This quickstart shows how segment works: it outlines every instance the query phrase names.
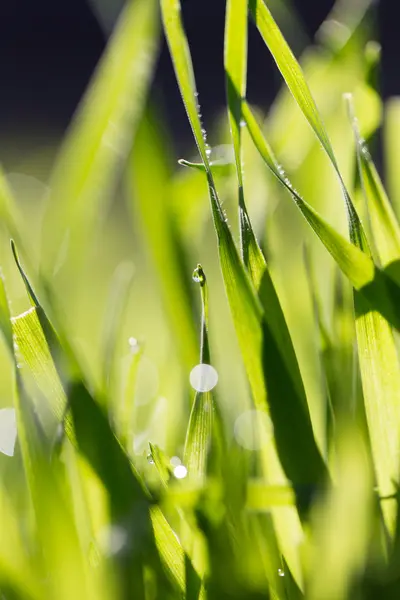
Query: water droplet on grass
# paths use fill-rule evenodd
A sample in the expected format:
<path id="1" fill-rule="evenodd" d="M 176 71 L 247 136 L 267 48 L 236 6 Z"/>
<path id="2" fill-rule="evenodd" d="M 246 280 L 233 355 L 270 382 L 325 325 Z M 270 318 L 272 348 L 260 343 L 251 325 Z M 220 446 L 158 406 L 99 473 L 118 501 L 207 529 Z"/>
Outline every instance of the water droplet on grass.
<path id="1" fill-rule="evenodd" d="M 153 457 L 151 453 L 150 452 L 147 456 L 147 460 L 149 464 L 153 465 L 154 463 Z"/>
<path id="2" fill-rule="evenodd" d="M 278 569 L 278 574 L 280 577 L 284 577 L 285 575 L 284 571 L 282 569 Z"/>
<path id="3" fill-rule="evenodd" d="M 190 374 L 190 381 L 191 385 L 196 391 L 201 392 L 207 392 L 213 389 L 217 385 L 218 381 L 218 374 L 214 367 L 210 365 L 206 364 L 200 364 L 195 366 L 192 370 Z"/>
<path id="4" fill-rule="evenodd" d="M 198 264 L 196 268 L 193 272 L 192 278 L 194 282 L 202 284 L 205 282 L 205 275 L 202 268 L 200 264 Z"/>

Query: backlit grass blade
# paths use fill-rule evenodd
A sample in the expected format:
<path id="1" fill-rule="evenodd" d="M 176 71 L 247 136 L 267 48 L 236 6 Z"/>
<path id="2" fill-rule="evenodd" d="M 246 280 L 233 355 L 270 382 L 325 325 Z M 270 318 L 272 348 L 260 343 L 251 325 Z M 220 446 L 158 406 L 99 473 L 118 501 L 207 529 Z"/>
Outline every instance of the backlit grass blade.
<path id="1" fill-rule="evenodd" d="M 184 463 L 188 470 L 189 477 L 201 480 L 205 477 L 207 470 L 207 461 L 211 443 L 212 436 L 214 404 L 213 396 L 211 391 L 196 391 L 191 411 L 186 437 L 184 452 Z M 201 365 L 210 365 L 210 355 L 208 335 L 208 293 L 206 277 L 201 265 L 198 265 L 194 272 L 193 278 L 200 284 L 202 307 L 201 340 L 200 361 Z"/>
<path id="2" fill-rule="evenodd" d="M 335 260 L 342 271 L 350 281 L 355 289 L 360 290 L 374 308 L 380 312 L 396 329 L 400 329 L 400 316 L 398 308 L 400 297 L 398 286 L 375 266 L 371 258 L 352 243 L 349 242 L 324 220 L 300 195 L 290 182 L 277 161 L 254 116 L 248 104 L 244 101 L 243 108 L 243 115 L 246 121 L 249 133 L 256 147 L 266 164 L 275 176 L 288 191 L 299 209 L 309 224 Z"/>
<path id="3" fill-rule="evenodd" d="M 171 330 L 181 358 L 182 364 L 187 370 L 191 368 L 197 356 L 197 346 L 193 321 L 191 292 L 187 282 L 188 277 L 183 258 L 182 243 L 172 214 L 170 190 L 170 173 L 165 148 L 165 142 L 157 131 L 157 123 L 147 114 L 139 127 L 132 152 L 127 182 L 133 223 L 140 219 L 141 228 L 145 232 L 147 245 L 151 254 L 165 307 L 169 318 Z M 148 158 L 152 155 L 152 172 L 150 177 Z"/>
<path id="4" fill-rule="evenodd" d="M 176 75 L 182 96 L 199 151 L 205 167 L 211 202 L 211 207 L 218 240 L 219 257 L 227 295 L 251 387 L 256 408 L 262 411 L 268 410 L 268 401 L 273 418 L 279 455 L 287 476 L 296 481 L 317 481 L 325 478 L 326 470 L 316 445 L 307 408 L 297 395 L 297 388 L 293 383 L 276 341 L 264 317 L 263 310 L 250 279 L 241 262 L 221 207 L 210 168 L 198 110 L 197 93 L 190 54 L 180 15 L 180 3 L 175 0 L 162 0 L 161 3 L 164 26 Z M 285 381 L 285 392 L 281 390 L 280 382 Z M 298 450 L 300 444 L 302 451 Z"/>
<path id="5" fill-rule="evenodd" d="M 361 136 L 358 125 L 351 96 L 347 95 L 347 100 L 350 118 L 352 123 L 355 138 L 359 173 L 371 223 L 373 236 L 380 260 L 383 267 L 400 259 L 400 228 L 393 209 L 374 164 L 366 143 Z"/>
<path id="6" fill-rule="evenodd" d="M 137 120 L 141 113 L 152 73 L 156 54 L 158 37 L 157 0 L 128 0 L 91 84 L 81 104 L 56 162 L 50 183 L 51 191 L 45 223 L 46 227 L 46 236 L 43 259 L 46 274 L 50 276 L 57 260 L 58 250 L 68 228 L 72 228 L 71 232 L 75 253 L 81 260 L 81 242 L 89 237 L 95 219 L 112 189 L 119 169 L 123 163 L 129 150 Z"/>
<path id="7" fill-rule="evenodd" d="M 338 176 L 343 192 L 351 236 L 353 242 L 359 241 L 360 245 L 366 245 L 367 243 L 364 231 L 361 223 L 342 178 L 332 146 L 323 122 L 310 91 L 300 66 L 293 54 L 266 5 L 265 0 L 250 0 L 249 6 L 256 25 L 261 35 L 269 49 L 291 93 L 320 141 L 332 164 Z"/>
<path id="8" fill-rule="evenodd" d="M 232 141 L 234 150 L 238 187 L 239 220 L 240 228 L 240 241 L 242 258 L 254 281 L 258 282 L 257 271 L 262 269 L 263 259 L 252 229 L 246 207 L 244 197 L 241 152 L 241 101 L 246 93 L 247 65 L 247 38 L 248 16 L 248 0 L 228 0 L 226 9 L 224 56 L 228 113 Z"/>

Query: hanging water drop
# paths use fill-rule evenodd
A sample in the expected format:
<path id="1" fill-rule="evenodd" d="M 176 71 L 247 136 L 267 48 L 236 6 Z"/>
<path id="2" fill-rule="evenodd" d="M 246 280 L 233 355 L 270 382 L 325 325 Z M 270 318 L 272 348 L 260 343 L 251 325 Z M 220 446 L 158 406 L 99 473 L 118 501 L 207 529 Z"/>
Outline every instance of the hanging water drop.
<path id="1" fill-rule="evenodd" d="M 147 460 L 149 464 L 153 465 L 154 463 L 153 457 L 151 453 L 150 452 L 147 456 Z"/>
<path id="2" fill-rule="evenodd" d="M 199 283 L 202 285 L 205 283 L 205 275 L 201 265 L 199 263 L 193 272 L 192 278 L 194 282 Z"/>

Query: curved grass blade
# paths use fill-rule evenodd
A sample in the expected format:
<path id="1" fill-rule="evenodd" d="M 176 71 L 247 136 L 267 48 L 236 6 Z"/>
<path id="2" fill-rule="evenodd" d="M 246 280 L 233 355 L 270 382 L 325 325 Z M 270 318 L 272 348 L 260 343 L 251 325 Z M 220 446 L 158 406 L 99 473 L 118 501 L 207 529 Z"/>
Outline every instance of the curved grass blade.
<path id="1" fill-rule="evenodd" d="M 366 143 L 362 138 L 360 133 L 351 95 L 346 96 L 350 119 L 353 129 L 356 145 L 358 168 L 369 215 L 371 221 L 372 231 L 376 247 L 382 266 L 385 266 L 400 259 L 400 227 L 390 202 L 374 164 Z"/>
<path id="2" fill-rule="evenodd" d="M 370 257 L 356 246 L 348 241 L 332 227 L 304 200 L 293 186 L 279 165 L 248 104 L 244 101 L 242 109 L 249 133 L 256 147 L 266 164 L 275 176 L 288 191 L 299 209 L 309 224 L 335 260 L 342 271 L 350 281 L 354 288 L 361 291 L 370 304 L 384 316 L 396 329 L 400 330 L 400 316 L 398 308 L 400 297 L 400 290 L 391 277 L 390 271 L 384 272 L 377 268 Z"/>
<path id="3" fill-rule="evenodd" d="M 257 270 L 262 270 L 263 258 L 251 226 L 244 198 L 241 152 L 241 101 L 246 93 L 247 65 L 247 37 L 248 15 L 248 0 L 228 0 L 226 8 L 224 59 L 226 82 L 226 90 L 229 122 L 234 151 L 238 186 L 238 198 L 240 233 L 240 244 L 242 257 L 257 288 L 258 276 Z"/>
<path id="4" fill-rule="evenodd" d="M 76 261 L 81 260 L 81 245 L 90 234 L 96 217 L 115 181 L 117 173 L 129 150 L 135 126 L 141 113 L 153 70 L 157 49 L 158 31 L 157 0 L 128 0 L 91 84 L 86 93 L 56 162 L 50 183 L 51 193 L 45 222 L 47 231 L 46 244 L 43 255 L 45 275 L 51 276 L 57 259 L 60 240 L 64 239 L 65 231 L 72 228 Z"/>
<path id="5" fill-rule="evenodd" d="M 299 400 L 296 387 L 275 339 L 264 316 L 264 312 L 250 279 L 241 262 L 235 245 L 220 204 L 210 167 L 198 111 L 197 93 L 190 54 L 180 15 L 180 3 L 175 0 L 162 0 L 161 3 L 164 26 L 178 82 L 187 113 L 206 172 L 215 227 L 217 235 L 221 269 L 234 323 L 250 383 L 256 408 L 262 411 L 271 410 L 279 456 L 287 476 L 298 483 L 322 481 L 326 476 L 326 469 L 316 445 L 306 404 Z M 284 381 L 284 391 L 280 384 Z"/>
<path id="6" fill-rule="evenodd" d="M 338 166 L 334 152 L 323 122 L 310 91 L 300 66 L 293 54 L 266 5 L 265 0 L 250 0 L 249 7 L 257 28 L 270 51 L 290 91 L 325 150 L 338 177 L 343 193 L 349 225 L 351 240 L 360 246 L 367 247 L 368 243 L 360 220 L 347 190 Z"/>
<path id="7" fill-rule="evenodd" d="M 212 438 L 214 403 L 213 396 L 211 391 L 196 391 L 191 411 L 186 437 L 184 452 L 184 463 L 188 470 L 189 477 L 201 480 L 205 477 L 207 470 L 207 462 Z M 200 284 L 202 307 L 201 340 L 200 361 L 201 365 L 210 365 L 210 355 L 208 335 L 208 293 L 206 277 L 201 265 L 197 265 L 192 278 Z"/>

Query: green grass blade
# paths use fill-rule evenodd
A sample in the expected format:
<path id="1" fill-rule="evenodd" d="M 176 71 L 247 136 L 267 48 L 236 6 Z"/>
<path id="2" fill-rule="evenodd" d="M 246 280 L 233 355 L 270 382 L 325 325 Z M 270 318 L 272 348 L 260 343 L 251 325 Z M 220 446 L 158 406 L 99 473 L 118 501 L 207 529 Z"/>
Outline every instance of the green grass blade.
<path id="1" fill-rule="evenodd" d="M 355 114 L 351 96 L 347 96 L 347 102 L 355 139 L 357 155 L 358 167 L 363 190 L 366 201 L 375 244 L 381 263 L 384 267 L 393 262 L 400 259 L 400 228 L 394 212 L 368 149 L 366 142 L 362 139 Z"/>
<path id="2" fill-rule="evenodd" d="M 303 72 L 266 5 L 265 0 L 250 0 L 249 7 L 257 27 L 272 55 L 290 91 L 322 145 L 330 160 L 336 172 L 340 182 L 344 197 L 352 241 L 367 247 L 367 240 L 361 223 L 341 175 L 334 152 L 323 122 L 305 79 Z"/>
<path id="3" fill-rule="evenodd" d="M 189 477 L 201 480 L 205 477 L 207 470 L 207 461 L 211 443 L 213 423 L 214 402 L 212 392 L 208 391 L 203 392 L 197 391 L 193 402 L 186 437 L 184 452 L 184 463 L 188 470 Z M 198 265 L 194 272 L 193 278 L 199 283 L 201 292 L 202 308 L 201 340 L 200 363 L 206 365 L 210 364 L 210 356 L 208 334 L 208 293 L 206 277 L 201 265 Z"/>
<path id="4" fill-rule="evenodd" d="M 224 57 L 228 111 L 229 122 L 234 151 L 238 186 L 238 197 L 241 253 L 245 264 L 256 286 L 259 280 L 258 271 L 263 269 L 263 258 L 252 229 L 246 207 L 244 197 L 241 150 L 241 102 L 246 93 L 247 65 L 247 37 L 248 15 L 248 0 L 228 0 L 226 10 Z"/>
<path id="5" fill-rule="evenodd" d="M 129 151 L 135 126 L 141 113 L 152 73 L 156 55 L 158 35 L 157 0 L 128 0 L 91 84 L 81 104 L 56 162 L 50 183 L 51 191 L 45 223 L 47 227 L 46 245 L 43 257 L 45 273 L 51 276 L 58 256 L 58 249 L 67 229 L 72 227 L 76 261 L 81 259 L 81 243 L 90 236 L 91 228 L 114 184 L 119 169 Z"/>
<path id="6" fill-rule="evenodd" d="M 380 312 L 396 329 L 400 329 L 399 300 L 399 287 L 392 281 L 390 271 L 386 274 L 378 269 L 368 255 L 360 250 L 357 246 L 349 242 L 324 220 L 300 195 L 293 186 L 279 165 L 248 104 L 244 101 L 243 108 L 243 113 L 249 133 L 256 147 L 266 164 L 275 176 L 288 191 L 299 209 L 309 224 L 335 260 L 342 271 L 350 281 L 355 289 L 360 290 L 374 308 Z"/>

